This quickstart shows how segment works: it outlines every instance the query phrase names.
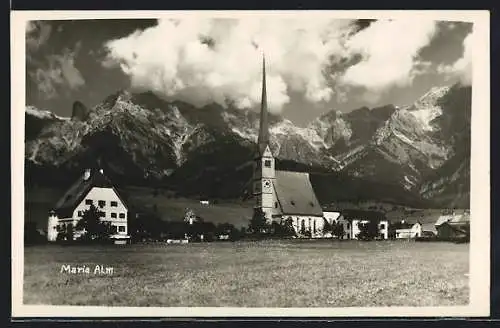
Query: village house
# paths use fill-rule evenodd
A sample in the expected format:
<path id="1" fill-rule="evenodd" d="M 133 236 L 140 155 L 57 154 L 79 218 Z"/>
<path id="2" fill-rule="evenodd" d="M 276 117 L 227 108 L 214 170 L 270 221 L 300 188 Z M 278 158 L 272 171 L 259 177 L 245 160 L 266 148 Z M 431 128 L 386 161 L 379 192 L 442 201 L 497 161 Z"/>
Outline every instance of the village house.
<path id="1" fill-rule="evenodd" d="M 462 211 L 454 211 L 450 214 L 445 214 L 439 217 L 435 224 L 436 229 L 438 238 L 442 240 L 449 240 L 466 237 L 470 234 L 470 213 L 467 209 Z"/>
<path id="2" fill-rule="evenodd" d="M 352 239 L 358 239 L 358 235 L 361 231 L 360 229 L 360 225 L 367 224 L 371 221 L 376 221 L 378 228 L 378 234 L 377 239 L 388 239 L 389 233 L 389 221 L 385 217 L 383 213 L 374 211 L 366 210 L 347 209 L 342 211 L 342 219 L 345 223 L 345 227 L 347 227 L 347 235 Z"/>
<path id="3" fill-rule="evenodd" d="M 66 192 L 58 201 L 53 209 L 49 212 L 47 237 L 48 241 L 56 241 L 58 233 L 62 232 L 73 231 L 73 238 L 74 240 L 83 235 L 85 231 L 76 230 L 76 226 L 78 222 L 83 216 L 84 212 L 89 209 L 91 205 L 96 206 L 100 212 L 102 221 L 109 222 L 113 230 L 113 234 L 109 237 L 117 243 L 125 243 L 130 237 L 128 233 L 128 207 L 111 182 L 104 174 L 103 170 L 96 170 L 86 169 L 83 174 Z"/>
<path id="4" fill-rule="evenodd" d="M 403 220 L 402 220 L 400 224 L 400 228 L 395 230 L 395 238 L 398 239 L 411 239 L 418 238 L 422 236 L 422 224 L 418 221 L 413 223 L 407 222 Z"/>

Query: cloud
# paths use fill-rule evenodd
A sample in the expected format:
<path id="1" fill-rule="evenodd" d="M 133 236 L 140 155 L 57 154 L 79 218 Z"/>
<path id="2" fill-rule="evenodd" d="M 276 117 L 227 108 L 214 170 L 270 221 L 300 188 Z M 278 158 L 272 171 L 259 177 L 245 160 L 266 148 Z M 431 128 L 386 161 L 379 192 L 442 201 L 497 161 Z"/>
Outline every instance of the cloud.
<path id="1" fill-rule="evenodd" d="M 455 77 L 459 78 L 462 84 L 467 85 L 471 85 L 472 81 L 472 49 L 473 31 L 464 38 L 463 45 L 463 53 L 461 57 L 451 65 L 445 65 L 443 64 L 439 65 L 437 69 L 438 73 L 445 74 L 448 78 Z"/>
<path id="2" fill-rule="evenodd" d="M 247 18 L 238 20 L 206 20 L 194 19 L 172 20 L 159 20 L 158 25 L 120 39 L 110 41 L 105 45 L 109 56 L 102 62 L 106 68 L 116 64 L 130 77 L 133 88 L 151 90 L 161 95 L 188 100 L 199 105 L 213 101 L 224 104 L 229 100 L 239 107 L 253 106 L 260 102 L 261 75 L 261 53 L 266 52 L 268 100 L 271 111 L 278 111 L 289 101 L 288 90 L 299 91 L 311 102 L 328 101 L 332 96 L 333 91 L 324 72 L 332 56 L 338 55 L 342 49 L 339 41 L 342 35 L 353 28 L 350 21 L 343 21 L 294 19 L 287 20 Z"/>
<path id="3" fill-rule="evenodd" d="M 346 43 L 346 51 L 349 57 L 357 53 L 362 59 L 357 63 L 349 67 L 341 78 L 342 83 L 355 87 L 364 88 L 367 101 L 375 102 L 383 92 L 393 87 L 402 87 L 411 85 L 416 75 L 422 74 L 429 65 L 418 58 L 420 51 L 427 46 L 435 35 L 437 30 L 436 22 L 419 19 L 407 19 L 403 20 L 390 20 L 378 21 L 351 37 Z"/>
<path id="4" fill-rule="evenodd" d="M 36 51 L 43 45 L 46 43 L 51 35 L 52 29 L 51 25 L 42 21 L 28 21 L 26 28 L 26 47 L 28 52 Z"/>
<path id="5" fill-rule="evenodd" d="M 46 56 L 46 61 L 38 61 L 35 68 L 29 72 L 29 75 L 37 87 L 39 93 L 42 98 L 49 99 L 55 97 L 58 93 L 57 91 L 59 87 L 64 86 L 69 87 L 69 89 L 76 89 L 84 85 L 85 81 L 81 73 L 75 66 L 75 58 L 80 48 L 81 44 L 77 43 L 72 51 L 66 47 L 61 54 L 53 54 Z"/>
<path id="6" fill-rule="evenodd" d="M 125 37 L 108 41 L 104 46 L 107 56 L 101 61 L 104 68 L 118 66 L 130 78 L 132 89 L 152 91 L 162 96 L 189 101 L 199 106 L 214 101 L 224 105 L 229 101 L 239 107 L 254 106 L 260 104 L 261 70 L 261 53 L 266 52 L 268 99 L 270 110 L 277 112 L 290 100 L 289 91 L 300 93 L 311 103 L 326 102 L 335 99 L 340 102 L 345 101 L 347 92 L 354 87 L 361 88 L 371 101 L 376 101 L 377 95 L 395 86 L 405 86 L 411 84 L 414 77 L 421 73 L 426 66 L 418 57 L 419 51 L 429 43 L 436 31 L 436 23 L 432 21 L 416 20 L 392 21 L 373 21 L 360 27 L 356 21 L 319 18 L 277 18 L 209 19 L 160 20 L 156 26 L 137 31 Z"/>

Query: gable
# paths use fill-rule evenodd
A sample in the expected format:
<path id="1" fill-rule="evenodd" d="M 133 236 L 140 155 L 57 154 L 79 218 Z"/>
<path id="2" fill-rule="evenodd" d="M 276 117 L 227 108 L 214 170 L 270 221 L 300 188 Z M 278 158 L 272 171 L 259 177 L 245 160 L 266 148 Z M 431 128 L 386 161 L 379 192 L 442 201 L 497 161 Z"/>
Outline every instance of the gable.
<path id="1" fill-rule="evenodd" d="M 300 172 L 280 171 L 276 171 L 276 179 L 274 184 L 275 192 L 281 210 L 284 215 L 291 214 L 300 215 L 323 216 L 323 212 L 315 194 L 309 179 L 309 174 Z"/>
<path id="2" fill-rule="evenodd" d="M 94 187 L 105 188 L 109 188 L 113 190 L 124 205 L 126 206 L 108 178 L 99 171 L 95 169 L 91 174 L 89 178 L 85 179 L 83 174 L 77 180 L 55 204 L 54 210 L 59 217 L 71 217 L 74 210 L 84 199 L 87 195 Z"/>

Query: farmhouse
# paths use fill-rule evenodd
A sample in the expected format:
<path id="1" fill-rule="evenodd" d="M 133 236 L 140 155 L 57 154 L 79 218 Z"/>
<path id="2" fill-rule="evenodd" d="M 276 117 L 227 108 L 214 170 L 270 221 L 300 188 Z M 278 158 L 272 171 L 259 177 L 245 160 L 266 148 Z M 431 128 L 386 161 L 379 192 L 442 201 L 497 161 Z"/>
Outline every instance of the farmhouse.
<path id="1" fill-rule="evenodd" d="M 114 233 L 110 238 L 120 241 L 126 240 L 130 238 L 128 234 L 128 207 L 115 189 L 110 181 L 104 174 L 102 170 L 94 170 L 86 169 L 83 174 L 66 192 L 59 200 L 49 214 L 47 239 L 50 241 L 55 241 L 59 232 L 74 231 L 73 238 L 74 240 L 86 232 L 75 230 L 77 223 L 82 217 L 84 212 L 92 205 L 96 206 L 101 213 L 101 220 L 109 222 L 111 225 Z"/>
<path id="2" fill-rule="evenodd" d="M 268 222 L 276 221 L 291 220 L 294 229 L 299 236 L 321 237 L 324 223 L 322 209 L 317 199 L 311 184 L 308 173 L 275 170 L 275 159 L 271 150 L 269 136 L 266 82 L 265 59 L 263 59 L 263 72 L 260 125 L 256 152 L 254 158 L 253 189 L 252 193 L 256 202 L 254 208 L 262 210 Z"/>
<path id="3" fill-rule="evenodd" d="M 438 239 L 447 240 L 464 237 L 468 236 L 470 229 L 470 212 L 466 210 L 462 212 L 455 211 L 451 214 L 447 214 L 443 215 L 436 221 L 435 225 L 437 232 Z"/>
<path id="4" fill-rule="evenodd" d="M 396 239 L 410 239 L 417 238 L 422 236 L 422 224 L 418 221 L 413 223 L 402 221 L 400 225 L 402 227 L 398 229 L 396 229 L 395 234 Z"/>
<path id="5" fill-rule="evenodd" d="M 377 239 L 388 239 L 389 223 L 384 214 L 380 212 L 367 210 L 361 210 L 350 209 L 344 210 L 342 212 L 343 221 L 349 223 L 344 226 L 347 227 L 347 232 L 351 239 L 358 239 L 358 234 L 361 232 L 360 225 L 365 225 L 373 222 L 377 224 L 378 232 Z"/>

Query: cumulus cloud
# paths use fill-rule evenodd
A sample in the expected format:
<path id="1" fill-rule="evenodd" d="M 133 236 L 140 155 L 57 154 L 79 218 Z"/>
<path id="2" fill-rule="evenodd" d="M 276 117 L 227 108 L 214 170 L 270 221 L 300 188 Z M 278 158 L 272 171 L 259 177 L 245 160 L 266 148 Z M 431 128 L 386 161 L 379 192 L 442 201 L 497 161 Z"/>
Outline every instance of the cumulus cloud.
<path id="1" fill-rule="evenodd" d="M 50 25 L 42 21 L 28 21 L 26 28 L 26 46 L 28 52 L 35 51 L 41 46 L 46 43 L 50 36 L 52 31 L 52 29 Z"/>
<path id="2" fill-rule="evenodd" d="M 437 69 L 439 73 L 444 74 L 448 76 L 448 78 L 453 77 L 458 77 L 463 85 L 471 85 L 472 81 L 472 42 L 473 38 L 471 32 L 464 38 L 463 45 L 463 53 L 461 57 L 451 65 L 439 65 Z"/>
<path id="3" fill-rule="evenodd" d="M 289 101 L 288 90 L 301 91 L 310 102 L 329 101 L 333 93 L 324 70 L 330 59 L 341 51 L 340 37 L 352 28 L 350 21 L 333 21 L 322 19 L 309 20 L 301 19 L 285 20 L 248 18 L 237 20 L 206 20 L 194 19 L 172 20 L 160 20 L 158 25 L 142 31 L 138 31 L 124 38 L 110 41 L 106 45 L 108 56 L 104 63 L 108 68 L 112 62 L 118 64 L 126 75 L 130 76 L 132 87 L 139 89 L 147 89 L 169 97 L 187 99 L 200 105 L 213 100 L 222 104 L 229 100 L 239 107 L 251 106 L 260 103 L 261 73 L 261 53 L 266 52 L 268 100 L 270 110 L 279 111 L 283 105 Z"/>
<path id="4" fill-rule="evenodd" d="M 275 18 L 205 19 L 159 20 L 157 25 L 144 30 L 139 30 L 123 38 L 111 40 L 104 45 L 108 55 L 102 62 L 105 67 L 118 66 L 130 78 L 132 87 L 137 90 L 149 90 L 166 97 L 187 100 L 198 105 L 214 101 L 224 105 L 229 101 L 239 107 L 249 107 L 259 104 L 261 83 L 261 53 L 265 52 L 267 67 L 268 102 L 271 111 L 277 112 L 290 100 L 289 91 L 299 92 L 310 102 L 327 102 L 334 98 L 344 102 L 349 87 L 361 87 L 368 93 L 377 94 L 395 86 L 409 85 L 423 67 L 418 58 L 419 51 L 429 43 L 435 32 L 435 23 L 423 21 L 378 21 L 372 23 L 360 31 L 354 21 L 319 18 Z M 332 73 L 331 68 L 340 66 L 347 61 L 352 64 Z M 357 58 L 354 64 L 349 60 Z"/>
<path id="5" fill-rule="evenodd" d="M 58 87 L 63 86 L 68 87 L 71 89 L 76 89 L 84 85 L 85 81 L 81 73 L 75 66 L 75 58 L 80 48 L 80 44 L 78 42 L 73 51 L 67 48 L 60 54 L 54 54 L 46 56 L 46 62 L 39 62 L 36 68 L 30 71 L 29 75 L 35 83 L 42 98 L 49 99 L 55 97 L 57 94 Z"/>
<path id="6" fill-rule="evenodd" d="M 428 65 L 419 59 L 419 53 L 421 49 L 428 45 L 436 33 L 437 29 L 435 21 L 404 19 L 406 20 L 392 20 L 378 21 L 356 34 L 347 41 L 346 45 L 348 54 L 360 54 L 362 59 L 356 64 L 349 67 L 341 78 L 343 83 L 357 87 L 363 87 L 366 91 L 366 100 L 373 102 L 378 99 L 377 95 L 390 88 L 396 86 L 402 87 L 411 85 L 415 76 L 422 73 Z"/>

